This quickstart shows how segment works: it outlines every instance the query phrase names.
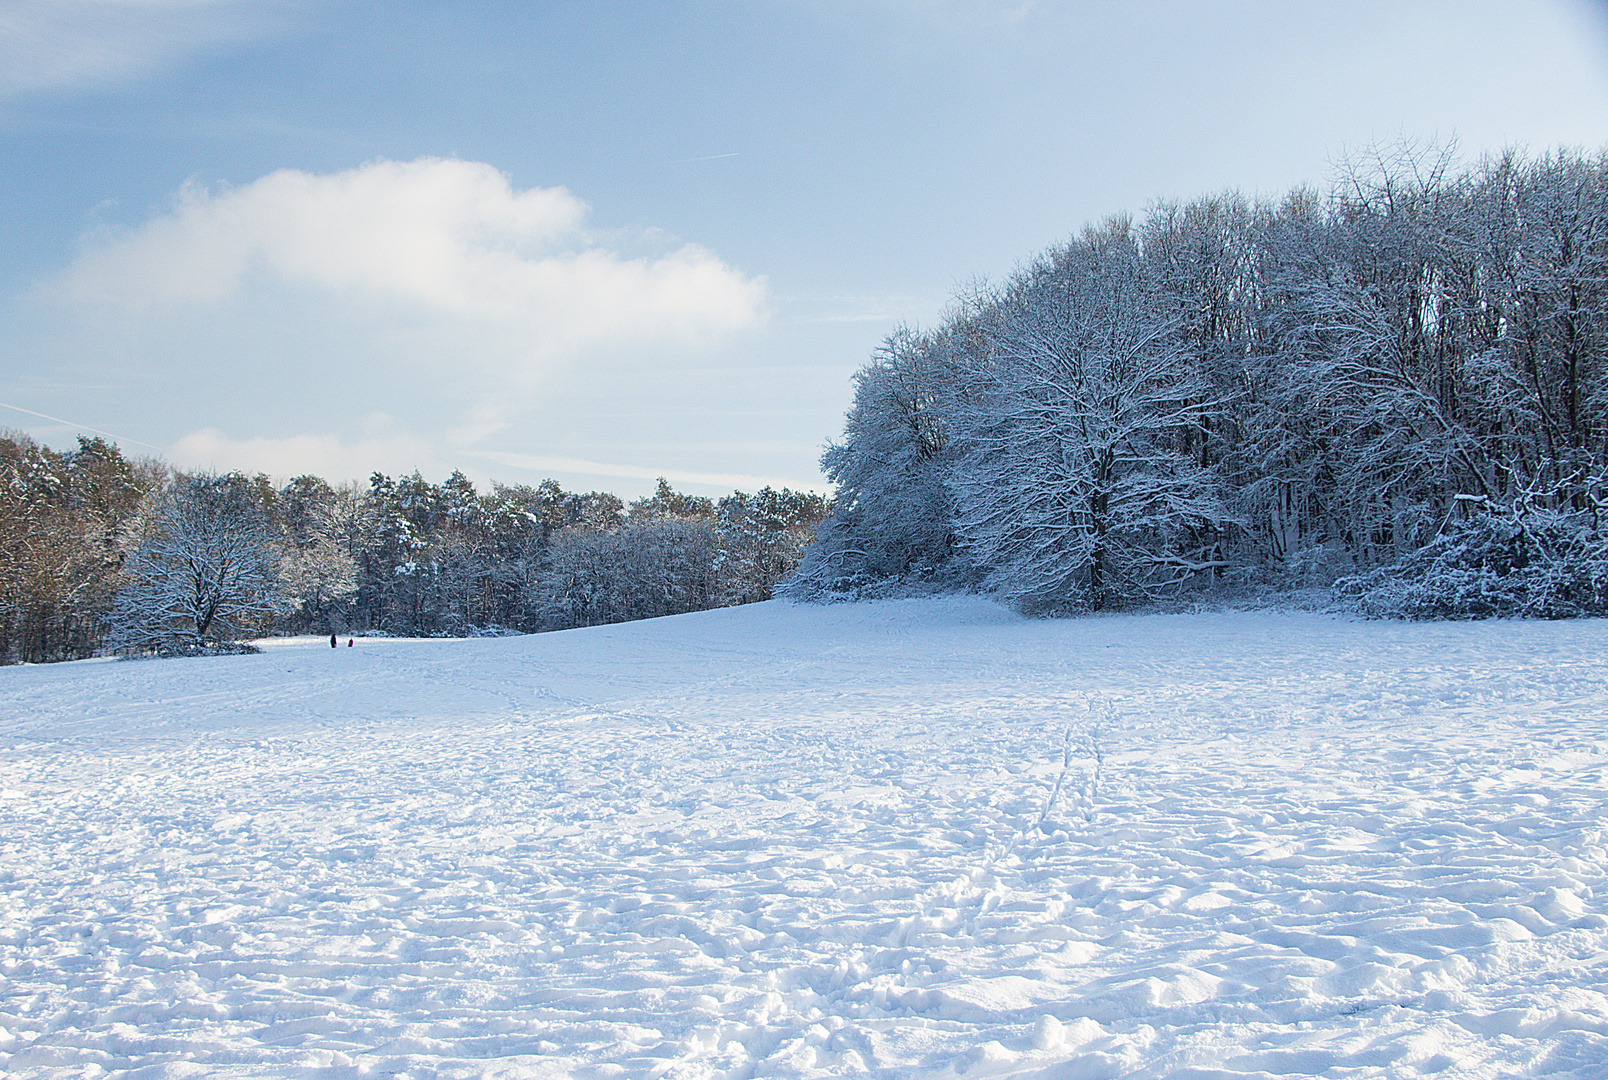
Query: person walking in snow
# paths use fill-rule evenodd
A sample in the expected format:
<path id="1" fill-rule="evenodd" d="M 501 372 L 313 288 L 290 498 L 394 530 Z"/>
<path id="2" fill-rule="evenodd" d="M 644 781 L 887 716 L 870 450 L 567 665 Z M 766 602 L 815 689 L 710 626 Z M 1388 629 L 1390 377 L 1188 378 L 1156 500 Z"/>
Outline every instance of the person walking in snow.
<path id="1" fill-rule="evenodd" d="M 337 638 L 336 634 L 332 631 L 330 638 L 330 645 L 332 649 L 337 647 Z"/>

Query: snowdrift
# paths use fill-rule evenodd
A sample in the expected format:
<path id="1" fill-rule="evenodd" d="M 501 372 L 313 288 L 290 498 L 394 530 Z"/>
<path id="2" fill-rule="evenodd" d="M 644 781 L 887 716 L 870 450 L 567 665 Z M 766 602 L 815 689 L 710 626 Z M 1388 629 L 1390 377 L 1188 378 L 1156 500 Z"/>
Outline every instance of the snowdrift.
<path id="1" fill-rule="evenodd" d="M 537 637 L 479 640 L 268 640 L 261 655 L 0 668 L 0 1071 L 8 1075 L 491 1076 L 1599 1077 L 1608 1073 L 1608 861 L 1604 835 L 1608 726 L 1608 622 L 1387 624 L 1273 613 L 1026 620 L 979 598 L 947 598 L 819 607 L 773 603 Z"/>

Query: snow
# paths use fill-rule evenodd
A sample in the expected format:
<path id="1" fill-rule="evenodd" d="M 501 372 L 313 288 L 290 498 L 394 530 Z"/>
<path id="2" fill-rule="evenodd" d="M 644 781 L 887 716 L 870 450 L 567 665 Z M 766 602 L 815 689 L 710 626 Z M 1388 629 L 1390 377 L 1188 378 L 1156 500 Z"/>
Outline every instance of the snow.
<path id="1" fill-rule="evenodd" d="M 262 655 L 0 669 L 0 1072 L 16 1076 L 807 1077 L 835 1075 L 1117 1077 L 1600 1077 L 1608 1074 L 1608 756 L 1608 622 L 1389 624 L 1270 612 L 1032 621 L 972 597 L 816 607 L 773 603 L 536 637 L 468 640 L 269 640 Z"/>

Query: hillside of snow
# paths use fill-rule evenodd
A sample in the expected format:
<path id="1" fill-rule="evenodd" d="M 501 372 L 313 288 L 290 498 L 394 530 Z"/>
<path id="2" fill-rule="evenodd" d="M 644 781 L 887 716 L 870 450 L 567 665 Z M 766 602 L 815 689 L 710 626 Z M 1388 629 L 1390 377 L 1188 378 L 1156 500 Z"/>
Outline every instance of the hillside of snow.
<path id="1" fill-rule="evenodd" d="M 502 640 L 278 640 L 256 656 L 0 668 L 0 1073 L 12 1076 L 802 1077 L 851 1076 L 1582 1078 L 1608 1076 L 1608 622 L 1391 624 L 1272 612 L 1027 621 L 979 598 L 815 607 L 776 602 L 633 624 Z"/>

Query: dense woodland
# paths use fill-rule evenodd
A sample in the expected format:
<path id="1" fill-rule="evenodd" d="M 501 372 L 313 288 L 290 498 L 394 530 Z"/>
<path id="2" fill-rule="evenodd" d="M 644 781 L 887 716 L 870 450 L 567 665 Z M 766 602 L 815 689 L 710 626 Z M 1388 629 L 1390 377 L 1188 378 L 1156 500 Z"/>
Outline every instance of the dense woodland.
<path id="1" fill-rule="evenodd" d="M 1327 196 L 1299 189 L 1276 201 L 1255 201 L 1234 193 L 1155 207 L 1138 220 L 1116 217 L 1046 252 L 1000 283 L 964 294 L 936 328 L 896 332 L 859 375 L 844 435 L 822 461 L 836 488 L 836 507 L 787 592 L 800 597 L 862 596 L 924 589 L 983 588 L 1032 611 L 1120 608 L 1206 591 L 1330 586 L 1371 614 L 1572 614 L 1608 610 L 1608 557 L 1597 517 L 1608 494 L 1608 158 L 1564 152 L 1533 158 L 1510 154 L 1457 170 L 1445 154 L 1407 148 L 1350 166 Z"/>
<path id="2" fill-rule="evenodd" d="M 130 461 L 104 440 L 80 438 L 77 450 L 56 452 L 15 433 L 0 436 L 0 660 L 38 662 L 87 656 L 103 649 L 181 651 L 266 633 L 461 635 L 550 630 L 615 622 L 769 599 L 777 582 L 794 568 L 828 507 L 820 496 L 770 489 L 713 500 L 674 492 L 663 480 L 654 496 L 626 504 L 613 494 L 565 492 L 551 479 L 535 487 L 497 485 L 486 495 L 457 472 L 438 486 L 415 475 L 395 479 L 377 473 L 366 488 L 301 476 L 278 488 L 265 477 L 185 475 L 152 460 Z"/>

